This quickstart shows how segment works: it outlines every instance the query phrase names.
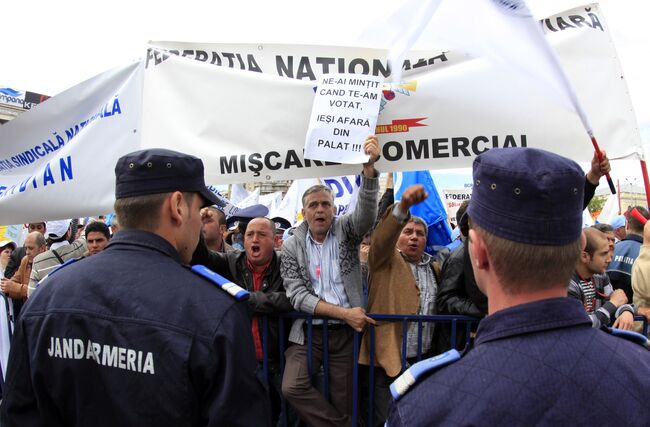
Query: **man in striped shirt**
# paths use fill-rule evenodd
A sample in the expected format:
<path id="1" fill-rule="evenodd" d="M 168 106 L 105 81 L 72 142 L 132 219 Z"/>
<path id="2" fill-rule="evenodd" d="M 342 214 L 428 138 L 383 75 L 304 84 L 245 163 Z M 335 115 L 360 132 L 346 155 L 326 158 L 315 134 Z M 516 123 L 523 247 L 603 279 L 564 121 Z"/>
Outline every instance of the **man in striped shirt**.
<path id="1" fill-rule="evenodd" d="M 581 254 L 568 289 L 569 296 L 581 300 L 592 321 L 592 327 L 611 326 L 623 329 L 632 329 L 634 325 L 633 317 L 634 307 L 629 304 L 624 291 L 620 289 L 614 290 L 605 271 L 611 259 L 607 237 L 604 233 L 594 228 L 585 228 L 583 232 L 582 239 L 584 248 Z"/>
<path id="2" fill-rule="evenodd" d="M 48 251 L 38 255 L 34 259 L 28 287 L 28 296 L 30 297 L 37 287 L 39 282 L 58 266 L 71 259 L 83 256 L 87 249 L 85 235 L 71 243 L 69 241 L 71 233 L 70 226 L 71 220 L 67 220 L 49 221 L 46 223 L 47 232 L 46 236 L 52 243 Z"/>

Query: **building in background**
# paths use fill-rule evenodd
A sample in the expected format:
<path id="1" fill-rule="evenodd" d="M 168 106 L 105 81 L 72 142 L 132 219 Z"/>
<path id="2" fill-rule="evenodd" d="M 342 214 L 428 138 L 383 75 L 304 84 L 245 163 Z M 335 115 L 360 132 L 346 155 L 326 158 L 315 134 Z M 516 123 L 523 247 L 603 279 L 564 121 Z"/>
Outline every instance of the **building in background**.
<path id="1" fill-rule="evenodd" d="M 616 197 L 616 211 L 614 214 L 624 214 L 630 207 L 639 206 L 647 207 L 648 205 L 644 188 L 638 185 L 637 179 L 630 180 L 626 179 L 618 182 L 618 189 Z M 606 186 L 600 186 L 596 192 L 596 194 L 590 203 L 588 207 L 591 214 L 594 219 L 599 218 L 602 209 L 606 206 L 607 200 L 610 196 L 609 188 Z M 611 208 L 606 208 L 605 211 L 610 212 Z"/>
<path id="2" fill-rule="evenodd" d="M 49 96 L 27 91 L 22 91 L 3 86 L 0 85 L 0 124 L 3 124 L 15 118 L 23 112 L 28 110 L 50 98 Z"/>

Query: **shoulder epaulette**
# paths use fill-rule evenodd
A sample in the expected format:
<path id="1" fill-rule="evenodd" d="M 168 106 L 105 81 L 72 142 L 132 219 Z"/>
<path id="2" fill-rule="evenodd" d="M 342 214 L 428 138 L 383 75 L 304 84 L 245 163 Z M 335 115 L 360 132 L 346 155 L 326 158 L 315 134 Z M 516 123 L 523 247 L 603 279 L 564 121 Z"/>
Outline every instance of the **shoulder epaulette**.
<path id="1" fill-rule="evenodd" d="M 72 258 L 57 266 L 37 283 L 35 287 L 36 288 L 38 288 L 44 281 L 57 272 L 66 267 L 78 261 L 81 258 Z"/>
<path id="2" fill-rule="evenodd" d="M 191 271 L 207 279 L 239 301 L 244 301 L 249 299 L 250 293 L 238 285 L 233 283 L 217 273 L 209 269 L 203 265 L 196 265 L 191 267 Z"/>
<path id="3" fill-rule="evenodd" d="M 626 339 L 626 340 L 631 341 L 645 347 L 646 349 L 650 350 L 650 341 L 647 337 L 640 333 L 632 331 L 615 328 L 604 328 L 606 332 L 607 332 L 614 336 Z"/>
<path id="4" fill-rule="evenodd" d="M 411 366 L 394 381 L 390 386 L 390 391 L 395 401 L 399 400 L 410 388 L 414 384 L 424 375 L 435 370 L 459 360 L 461 356 L 457 350 L 453 349 L 431 358 L 426 359 L 416 363 Z"/>

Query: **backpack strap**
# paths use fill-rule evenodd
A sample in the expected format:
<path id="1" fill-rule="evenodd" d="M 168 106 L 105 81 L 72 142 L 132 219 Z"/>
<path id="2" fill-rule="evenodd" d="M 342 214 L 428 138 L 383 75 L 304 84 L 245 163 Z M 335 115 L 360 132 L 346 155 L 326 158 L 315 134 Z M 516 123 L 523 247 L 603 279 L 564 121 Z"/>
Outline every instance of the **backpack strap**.
<path id="1" fill-rule="evenodd" d="M 64 264 L 64 260 L 63 259 L 55 249 L 52 249 L 52 252 L 55 256 L 59 262 L 60 264 Z"/>

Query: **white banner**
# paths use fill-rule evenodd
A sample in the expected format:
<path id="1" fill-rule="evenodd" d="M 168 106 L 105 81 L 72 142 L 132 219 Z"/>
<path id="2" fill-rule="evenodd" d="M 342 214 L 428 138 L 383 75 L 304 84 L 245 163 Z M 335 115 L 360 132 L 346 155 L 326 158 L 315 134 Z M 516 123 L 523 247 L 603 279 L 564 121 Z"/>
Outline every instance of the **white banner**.
<path id="1" fill-rule="evenodd" d="M 609 195 L 597 219 L 599 223 L 611 224 L 612 220 L 619 214 L 619 203 L 617 195 Z"/>
<path id="2" fill-rule="evenodd" d="M 144 145 L 175 147 L 202 157 L 211 182 L 227 183 L 355 174 L 359 172 L 359 165 L 339 165 L 303 159 L 303 144 L 314 96 L 315 79 L 326 72 L 353 72 L 388 76 L 385 50 L 314 46 L 187 44 L 166 42 L 153 44 L 160 48 L 175 49 L 179 55 L 149 50 L 145 78 Z M 545 88 L 532 88 L 528 79 L 503 74 L 502 68 L 452 52 L 410 52 L 405 61 L 404 83 L 383 93 L 377 128 L 382 154 L 377 169 L 387 171 L 469 167 L 475 156 L 492 147 L 534 147 L 546 149 L 579 161 L 589 161 L 594 153 L 589 138 L 577 115 L 538 93 Z M 571 10 L 544 20 L 542 25 L 586 109 L 598 141 L 612 159 L 642 156 L 640 136 L 620 67 L 603 18 L 597 5 Z M 159 120 L 169 114 L 174 120 Z"/>
<path id="3" fill-rule="evenodd" d="M 318 180 L 313 178 L 308 179 L 298 179 L 294 180 L 276 210 L 269 212 L 269 218 L 280 217 L 287 219 L 292 225 L 295 225 L 303 220 L 302 213 L 302 196 L 307 189 L 314 185 L 320 184 Z"/>
<path id="4" fill-rule="evenodd" d="M 235 205 L 236 205 L 240 202 L 248 197 L 251 193 L 241 184 L 232 184 L 230 188 L 230 202 Z"/>
<path id="5" fill-rule="evenodd" d="M 104 73 L 65 92 L 0 127 L 0 225 L 112 212 L 115 162 L 122 155 L 141 148 L 160 147 L 193 154 L 204 160 L 207 182 L 221 184 L 359 174 L 361 165 L 342 165 L 303 158 L 303 149 L 314 93 L 315 80 L 327 72 L 390 77 L 384 50 L 325 46 L 188 44 L 168 42 L 155 44 L 158 48 L 177 49 L 178 55 L 150 49 L 144 61 Z M 383 171 L 437 169 L 469 167 L 475 156 L 490 148 L 523 146 L 543 148 L 586 163 L 592 156 L 591 144 L 576 114 L 539 95 L 528 82 L 480 59 L 472 59 L 458 52 L 436 50 L 406 54 L 401 83 L 383 90 L 376 130 L 382 151 L 377 167 Z M 640 136 L 618 60 L 603 17 L 596 4 L 571 10 L 542 20 L 542 26 L 585 107 L 599 142 L 611 158 L 642 158 Z"/>
<path id="6" fill-rule="evenodd" d="M 272 219 L 271 213 L 276 211 L 282 202 L 283 198 L 281 191 L 277 191 L 270 194 L 260 195 L 258 203 L 265 206 L 269 209 L 269 213 L 267 216 Z"/>
<path id="7" fill-rule="evenodd" d="M 241 209 L 236 206 L 218 190 L 216 186 L 212 185 L 207 185 L 207 188 L 218 197 L 219 201 L 216 206 L 223 212 L 224 212 L 227 217 L 234 215 Z"/>
<path id="8" fill-rule="evenodd" d="M 350 175 L 348 176 L 344 176 L 321 178 L 323 185 L 327 185 L 332 189 L 334 196 L 334 202 L 336 209 L 335 216 L 341 216 L 354 209 L 356 205 L 359 191 L 361 183 L 361 179 L 360 175 Z"/>
<path id="9" fill-rule="evenodd" d="M 126 153 L 139 149 L 141 115 L 142 63 L 138 62 L 107 72 L 80 84 L 49 100 L 33 110 L 25 113 L 0 128 L 0 224 L 14 224 L 101 214 L 113 211 L 115 185 L 114 170 L 118 158 Z"/>

